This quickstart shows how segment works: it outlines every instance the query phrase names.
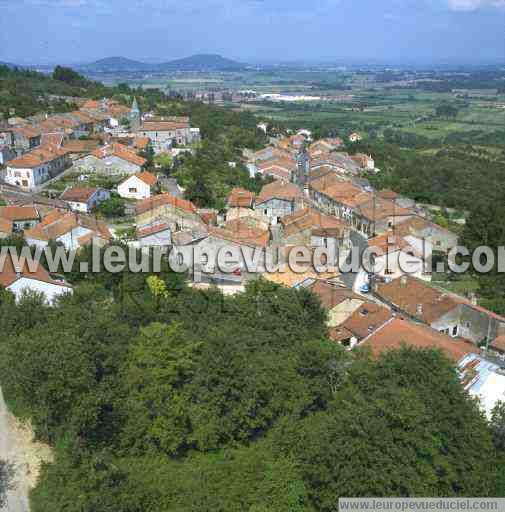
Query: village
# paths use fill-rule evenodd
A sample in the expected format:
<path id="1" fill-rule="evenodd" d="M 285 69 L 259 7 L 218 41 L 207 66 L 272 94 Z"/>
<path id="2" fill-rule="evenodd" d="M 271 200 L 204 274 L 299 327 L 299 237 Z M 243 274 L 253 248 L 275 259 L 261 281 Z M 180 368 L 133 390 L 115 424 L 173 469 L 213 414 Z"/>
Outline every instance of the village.
<path id="1" fill-rule="evenodd" d="M 267 181 L 258 194 L 237 186 L 229 192 L 224 210 L 201 208 L 184 198 L 184 189 L 174 180 L 162 175 L 150 155 L 176 155 L 194 150 L 201 140 L 200 130 L 186 117 L 160 117 L 151 112 L 142 113 L 135 98 L 130 108 L 106 98 L 100 101 L 79 99 L 79 110 L 67 114 L 40 115 L 25 119 L 13 116 L 0 124 L 0 161 L 2 165 L 0 188 L 0 237 L 22 236 L 28 246 L 43 248 L 53 242 L 75 252 L 95 242 L 104 247 L 120 239 L 137 248 L 194 248 L 215 250 L 227 246 L 264 249 L 266 260 L 273 249 L 305 247 L 312 253 L 319 248 L 338 248 L 339 258 L 344 261 L 354 247 L 361 253 L 368 247 L 380 247 L 394 264 L 373 275 L 362 268 L 356 273 L 320 272 L 314 268 L 306 272 L 266 272 L 266 261 L 257 272 L 249 273 L 243 260 L 234 261 L 232 272 L 224 273 L 212 265 L 202 268 L 198 279 L 189 273 L 190 286 L 204 288 L 215 285 L 226 294 L 241 293 L 248 282 L 262 278 L 287 287 L 308 289 L 319 298 L 328 316 L 327 324 L 330 340 L 350 350 L 365 346 L 375 355 L 404 345 L 439 348 L 455 363 L 465 389 L 479 398 L 487 414 L 505 394 L 505 318 L 478 306 L 475 296 L 463 297 L 431 284 L 431 269 L 426 269 L 425 261 L 436 255 L 444 257 L 458 244 L 458 234 L 433 222 L 427 208 L 391 190 L 375 190 L 366 178 L 367 173 L 380 173 L 371 155 L 345 153 L 343 140 L 337 137 L 314 140 L 309 130 L 269 137 L 269 145 L 257 151 L 243 149 L 243 162 L 252 177 L 259 175 Z M 44 293 L 49 303 L 62 294 L 72 292 L 72 286 L 40 266 L 35 272 L 17 267 L 7 258 L 0 274 L 0 284 L 19 298 L 28 290 Z M 126 225 L 96 215 L 98 207 L 114 198 L 123 199 L 132 222 Z M 403 248 L 413 248 L 409 256 L 420 264 L 417 272 L 406 275 L 398 264 Z M 351 145 L 362 138 L 358 132 L 348 135 Z M 259 123 L 257 129 L 267 134 L 267 123 Z M 110 187 L 93 185 L 105 181 Z"/>

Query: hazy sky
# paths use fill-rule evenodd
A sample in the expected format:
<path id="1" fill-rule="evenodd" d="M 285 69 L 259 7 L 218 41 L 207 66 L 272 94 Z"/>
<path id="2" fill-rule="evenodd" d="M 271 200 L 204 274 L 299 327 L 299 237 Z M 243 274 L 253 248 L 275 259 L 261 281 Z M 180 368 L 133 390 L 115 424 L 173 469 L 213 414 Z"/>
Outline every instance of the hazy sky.
<path id="1" fill-rule="evenodd" d="M 339 60 L 397 62 L 474 62 L 505 61 L 505 0 L 0 0 L 0 60 L 22 63 L 71 63 L 86 62 L 109 56 L 121 55 L 129 58 L 159 61 L 182 57 L 195 53 L 217 53 L 244 61 Z"/>

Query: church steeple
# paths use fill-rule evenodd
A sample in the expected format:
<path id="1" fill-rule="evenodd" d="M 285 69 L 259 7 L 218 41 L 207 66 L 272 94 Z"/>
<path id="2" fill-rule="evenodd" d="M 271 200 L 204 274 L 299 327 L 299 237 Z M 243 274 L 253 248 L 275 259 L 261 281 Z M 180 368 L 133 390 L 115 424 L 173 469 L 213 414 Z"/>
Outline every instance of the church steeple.
<path id="1" fill-rule="evenodd" d="M 132 131 L 136 131 L 140 129 L 141 123 L 141 114 L 139 106 L 135 96 L 134 97 L 131 109 L 129 114 L 129 118 L 131 129 Z"/>

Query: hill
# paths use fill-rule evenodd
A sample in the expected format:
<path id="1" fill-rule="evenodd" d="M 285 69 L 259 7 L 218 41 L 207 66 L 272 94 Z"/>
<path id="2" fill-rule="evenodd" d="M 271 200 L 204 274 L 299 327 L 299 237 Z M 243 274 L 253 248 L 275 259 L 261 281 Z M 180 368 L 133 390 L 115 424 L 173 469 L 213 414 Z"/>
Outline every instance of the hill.
<path id="1" fill-rule="evenodd" d="M 111 72 L 142 71 L 151 69 L 154 66 L 138 61 L 137 61 L 122 57 L 109 57 L 91 63 L 78 66 L 79 70 L 87 72 Z"/>
<path id="2" fill-rule="evenodd" d="M 12 69 L 16 68 L 20 68 L 20 66 L 18 66 L 15 64 L 7 62 L 4 62 L 0 61 L 0 66 L 4 66 L 9 68 Z"/>
<path id="3" fill-rule="evenodd" d="M 78 69 L 83 72 L 93 73 L 112 72 L 126 72 L 131 71 L 135 72 L 150 71 L 156 72 L 175 71 L 234 71 L 244 69 L 245 65 L 215 54 L 199 54 L 184 58 L 166 62 L 161 64 L 150 64 L 121 57 L 111 57 L 102 59 L 95 62 L 78 66 Z"/>
<path id="4" fill-rule="evenodd" d="M 245 68 L 245 65 L 235 61 L 228 59 L 216 54 L 199 54 L 188 57 L 167 62 L 159 65 L 159 68 L 163 70 L 186 71 L 217 71 L 240 70 Z"/>

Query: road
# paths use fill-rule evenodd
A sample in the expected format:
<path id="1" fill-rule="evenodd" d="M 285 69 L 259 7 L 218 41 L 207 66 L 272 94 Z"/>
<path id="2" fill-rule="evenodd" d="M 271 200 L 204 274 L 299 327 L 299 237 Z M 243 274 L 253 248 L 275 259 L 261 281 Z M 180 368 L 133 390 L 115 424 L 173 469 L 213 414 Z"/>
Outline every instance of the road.
<path id="1" fill-rule="evenodd" d="M 15 484 L 15 488 L 8 493 L 6 506 L 1 509 L 2 512 L 29 512 L 29 501 L 28 497 L 29 489 L 25 476 L 24 464 L 20 460 L 18 441 L 16 434 L 13 430 L 11 418 L 6 406 L 1 388 L 0 389 L 0 459 L 6 460 L 15 464 L 16 468 Z"/>

